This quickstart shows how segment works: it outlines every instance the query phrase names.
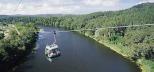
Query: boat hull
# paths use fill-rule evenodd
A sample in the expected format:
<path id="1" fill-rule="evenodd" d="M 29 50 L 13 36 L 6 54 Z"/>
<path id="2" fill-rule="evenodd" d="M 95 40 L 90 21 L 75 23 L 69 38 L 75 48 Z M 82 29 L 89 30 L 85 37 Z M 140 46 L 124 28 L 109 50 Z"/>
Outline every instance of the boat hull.
<path id="1" fill-rule="evenodd" d="M 60 51 L 55 52 L 57 53 L 53 53 L 45 54 L 48 58 L 55 58 L 60 56 L 61 55 Z"/>

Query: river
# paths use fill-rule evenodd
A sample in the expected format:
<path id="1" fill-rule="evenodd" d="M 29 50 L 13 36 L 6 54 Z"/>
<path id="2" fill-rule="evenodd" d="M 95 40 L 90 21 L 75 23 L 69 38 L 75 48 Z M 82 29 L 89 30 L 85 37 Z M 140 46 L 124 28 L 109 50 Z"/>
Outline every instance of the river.
<path id="1" fill-rule="evenodd" d="M 114 52 L 108 48 L 91 39 L 77 33 L 69 32 L 63 32 L 57 33 L 57 44 L 58 44 L 62 54 L 60 57 L 53 59 L 53 62 L 48 61 L 45 56 L 44 53 L 44 51 L 46 44 L 49 44 L 53 42 L 53 36 L 52 31 L 56 29 L 49 27 L 40 27 L 45 31 L 41 31 L 39 34 L 39 37 L 36 44 L 36 49 L 37 47 L 36 53 L 33 53 L 28 56 L 26 61 L 17 68 L 16 72 L 140 72 L 137 70 L 139 70 L 137 66 L 133 63 Z"/>

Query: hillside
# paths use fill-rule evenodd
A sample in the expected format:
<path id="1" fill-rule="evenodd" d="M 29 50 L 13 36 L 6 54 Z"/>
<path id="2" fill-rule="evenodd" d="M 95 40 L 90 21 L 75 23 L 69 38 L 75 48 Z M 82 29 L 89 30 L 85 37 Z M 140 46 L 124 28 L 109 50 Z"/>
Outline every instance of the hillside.
<path id="1" fill-rule="evenodd" d="M 91 28 L 93 29 L 102 27 L 115 26 L 131 25 L 154 24 L 154 3 L 143 3 L 132 7 L 128 9 L 117 11 L 96 12 L 94 13 L 82 15 L 76 15 L 56 16 L 51 16 L 47 17 L 41 16 L 0 16 L 0 22 L 2 22 L 4 24 L 12 23 L 16 22 L 29 23 L 48 25 L 56 27 L 63 27 L 69 29 L 87 29 Z M 140 27 L 121 28 L 109 29 L 102 29 L 91 31 L 83 31 L 79 32 L 81 33 L 92 38 L 101 43 L 104 44 L 120 54 L 128 58 L 137 63 L 138 63 L 138 65 L 142 67 L 143 72 L 154 72 L 154 65 L 153 67 L 154 61 L 154 26 L 142 26 Z"/>

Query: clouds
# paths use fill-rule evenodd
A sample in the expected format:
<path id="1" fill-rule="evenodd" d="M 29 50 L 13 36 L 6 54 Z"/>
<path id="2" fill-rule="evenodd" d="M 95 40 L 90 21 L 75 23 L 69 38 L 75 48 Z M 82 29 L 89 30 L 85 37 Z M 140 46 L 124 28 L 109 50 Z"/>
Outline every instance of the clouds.
<path id="1" fill-rule="evenodd" d="M 18 6 L 19 1 L 20 0 L 0 0 L 0 14 L 55 14 L 59 13 L 68 14 L 81 14 L 94 12 L 99 11 L 113 10 L 117 10 L 130 7 L 130 5 L 132 5 L 131 6 L 136 4 L 136 2 L 139 3 L 148 2 L 146 1 L 150 2 L 154 2 L 154 0 L 128 0 L 130 1 L 122 0 L 22 0 L 22 2 L 19 7 Z M 17 7 L 19 8 L 15 11 L 15 10 Z M 132 3 L 130 4 L 128 3 Z"/>
<path id="2" fill-rule="evenodd" d="M 150 2 L 154 2 L 154 0 L 140 0 L 140 3 Z"/>
<path id="3" fill-rule="evenodd" d="M 80 5 L 77 4 L 76 1 L 70 0 L 44 0 L 46 1 L 42 0 L 23 0 L 21 4 L 20 3 L 19 8 L 18 6 L 18 2 L 19 4 L 18 0 L 13 0 L 15 1 L 10 0 L 2 1 L 4 0 L 0 1 L 0 14 L 46 14 L 46 13 L 48 14 L 55 13 L 53 14 L 58 13 L 69 13 L 67 14 L 75 12 L 76 10 L 80 8 Z M 16 12 L 13 11 L 17 8 Z"/>
<path id="4" fill-rule="evenodd" d="M 109 6 L 113 6 L 119 3 L 120 0 L 84 0 L 84 3 L 87 5 L 96 5 Z"/>

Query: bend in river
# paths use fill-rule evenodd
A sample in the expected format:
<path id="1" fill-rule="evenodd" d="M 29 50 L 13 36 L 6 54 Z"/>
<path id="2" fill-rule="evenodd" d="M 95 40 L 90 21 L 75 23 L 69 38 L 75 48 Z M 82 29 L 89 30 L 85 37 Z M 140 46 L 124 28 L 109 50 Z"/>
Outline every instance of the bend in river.
<path id="1" fill-rule="evenodd" d="M 53 62 L 49 62 L 46 58 L 44 54 L 45 45 L 53 42 L 53 36 L 52 32 L 54 29 L 55 28 L 45 27 L 40 27 L 45 30 L 39 33 L 39 38 L 37 41 L 37 50 L 35 54 L 33 54 L 29 55 L 29 56 L 26 62 L 25 62 L 21 65 L 19 67 L 16 71 L 17 72 L 140 72 L 137 70 L 139 70 L 137 66 L 133 63 L 122 57 L 121 56 L 95 41 L 82 35 L 76 33 L 68 32 L 61 33 L 57 33 L 57 43 L 62 53 L 63 54 L 59 57 L 53 60 Z"/>

